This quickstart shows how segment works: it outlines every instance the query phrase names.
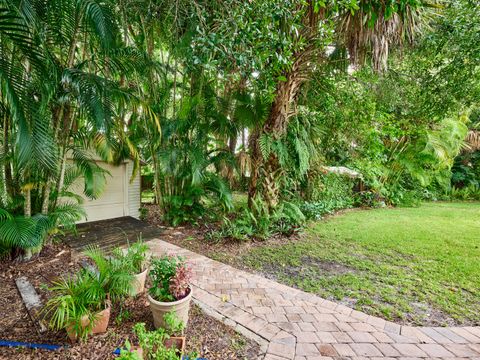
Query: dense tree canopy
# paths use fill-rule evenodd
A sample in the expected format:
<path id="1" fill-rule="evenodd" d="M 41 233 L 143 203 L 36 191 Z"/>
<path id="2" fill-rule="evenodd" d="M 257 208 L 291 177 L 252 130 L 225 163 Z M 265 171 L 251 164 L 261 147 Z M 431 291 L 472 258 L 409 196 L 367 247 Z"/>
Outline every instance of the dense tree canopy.
<path id="1" fill-rule="evenodd" d="M 350 181 L 326 175 L 325 166 L 344 166 L 363 174 L 356 199 L 331 206 L 411 203 L 422 198 L 433 199 L 463 191 L 461 197 L 478 196 L 478 148 L 463 144 L 468 132 L 471 144 L 477 139 L 480 59 L 480 5 L 467 0 L 436 2 L 424 0 L 251 0 L 173 0 L 32 0 L 28 1 L 0 0 L 0 243 L 3 250 L 26 249 L 41 245 L 46 235 L 61 227 L 72 226 L 82 213 L 80 198 L 70 190 L 73 183 L 82 180 L 86 197 L 100 197 L 108 174 L 94 160 L 100 158 L 113 165 L 130 156 L 138 166 L 140 158 L 146 162 L 142 173 L 150 173 L 156 200 L 168 223 L 194 222 L 206 215 L 205 206 L 218 206 L 222 215 L 232 210 L 231 190 L 248 191 L 249 209 L 236 216 L 242 233 L 289 232 L 305 220 L 306 209 L 324 208 L 329 187 L 345 193 Z"/>

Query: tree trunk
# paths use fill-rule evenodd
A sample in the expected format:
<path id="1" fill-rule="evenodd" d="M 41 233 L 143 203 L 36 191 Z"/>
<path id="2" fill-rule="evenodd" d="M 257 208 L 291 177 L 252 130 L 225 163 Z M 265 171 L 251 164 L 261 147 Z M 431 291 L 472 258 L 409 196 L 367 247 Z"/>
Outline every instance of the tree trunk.
<path id="1" fill-rule="evenodd" d="M 49 204 L 51 188 L 51 184 L 49 180 L 47 178 L 47 182 L 44 189 L 43 200 L 42 204 L 42 208 L 41 212 L 43 215 L 47 215 L 48 213 L 49 208 Z"/>
<path id="2" fill-rule="evenodd" d="M 234 168 L 233 164 L 228 163 L 227 174 L 227 178 L 229 182 L 230 187 L 233 187 L 235 182 L 234 173 Z M 229 142 L 229 150 L 231 154 L 232 158 L 235 158 L 237 142 L 237 135 L 230 137 Z"/>
<path id="3" fill-rule="evenodd" d="M 253 133 L 250 143 L 252 162 L 252 170 L 249 188 L 249 196 L 248 203 L 250 207 L 253 200 L 257 195 L 259 178 L 261 177 L 262 198 L 266 203 L 269 209 L 273 210 L 279 202 L 279 196 L 281 188 L 281 183 L 282 171 L 277 154 L 272 152 L 267 159 L 263 159 L 258 142 L 262 133 L 277 140 L 286 134 L 289 118 L 296 113 L 296 107 L 300 88 L 305 79 L 303 75 L 309 52 L 310 51 L 306 50 L 296 55 L 296 60 L 290 71 L 286 76 L 286 81 L 278 83 L 275 98 L 271 107 L 269 115 L 261 131 Z"/>
<path id="4" fill-rule="evenodd" d="M 6 183 L 4 184 L 6 192 L 10 197 L 14 197 L 16 194 L 16 189 L 13 183 L 13 180 L 11 164 L 9 161 L 5 161 L 3 170 L 5 175 L 4 178 Z M 4 150 L 3 148 L 5 158 L 8 157 L 10 149 L 9 148 L 9 123 L 7 115 L 5 113 L 4 118 L 4 139 L 3 137 Z"/>
<path id="5" fill-rule="evenodd" d="M 6 177 L 6 167 L 10 164 L 7 160 L 7 155 L 8 143 L 7 145 L 8 137 L 8 127 L 7 123 L 8 119 L 5 113 L 2 129 L 3 129 L 2 140 L 2 149 L 1 153 L 4 158 L 4 164 L 0 170 L 1 177 L 0 179 L 2 188 L 1 190 L 1 196 L 0 201 L 5 207 L 8 200 L 8 195 Z"/>
<path id="6" fill-rule="evenodd" d="M 249 136 L 249 144 L 251 161 L 250 162 L 250 177 L 248 193 L 248 206 L 251 210 L 254 201 L 256 197 L 258 190 L 257 188 L 260 175 L 260 169 L 262 162 L 262 155 L 259 146 L 260 128 L 255 128 Z"/>
<path id="7" fill-rule="evenodd" d="M 160 175 L 158 165 L 158 161 L 152 145 L 151 147 L 151 153 L 154 171 L 154 183 L 155 201 L 157 205 L 160 205 L 161 201 L 162 194 L 161 187 Z"/>

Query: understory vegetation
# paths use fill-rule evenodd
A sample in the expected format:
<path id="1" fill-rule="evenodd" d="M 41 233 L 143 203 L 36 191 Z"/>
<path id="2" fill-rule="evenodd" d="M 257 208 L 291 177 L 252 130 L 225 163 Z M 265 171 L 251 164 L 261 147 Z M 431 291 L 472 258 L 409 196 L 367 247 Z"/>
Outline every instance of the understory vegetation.
<path id="1" fill-rule="evenodd" d="M 30 258 L 52 234 L 68 230 L 83 217 L 82 203 L 100 197 L 111 174 L 97 164 L 99 160 L 116 165 L 133 158 L 132 179 L 141 174 L 148 197 L 162 210 L 163 221 L 172 226 L 213 222 L 219 226 L 207 238 L 245 240 L 295 234 L 310 220 L 316 220 L 337 210 L 353 207 L 413 206 L 424 200 L 480 199 L 479 108 L 480 5 L 467 0 L 443 1 L 416 0 L 246 1 L 237 0 L 193 1 L 148 0 L 134 1 L 47 0 L 0 0 L 0 251 L 3 256 Z M 243 193 L 247 198 L 246 205 L 237 206 L 232 193 Z"/>

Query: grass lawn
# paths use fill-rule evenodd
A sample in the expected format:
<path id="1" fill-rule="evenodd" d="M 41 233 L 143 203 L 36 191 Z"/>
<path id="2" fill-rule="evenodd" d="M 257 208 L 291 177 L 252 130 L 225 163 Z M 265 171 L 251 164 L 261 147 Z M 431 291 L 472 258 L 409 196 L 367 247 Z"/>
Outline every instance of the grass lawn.
<path id="1" fill-rule="evenodd" d="M 480 203 L 426 203 L 417 208 L 401 208 L 351 211 L 313 224 L 301 239 L 284 244 L 255 247 L 238 260 L 246 266 L 270 275 L 282 282 L 390 320 L 400 320 L 407 323 L 424 324 L 480 324 Z"/>

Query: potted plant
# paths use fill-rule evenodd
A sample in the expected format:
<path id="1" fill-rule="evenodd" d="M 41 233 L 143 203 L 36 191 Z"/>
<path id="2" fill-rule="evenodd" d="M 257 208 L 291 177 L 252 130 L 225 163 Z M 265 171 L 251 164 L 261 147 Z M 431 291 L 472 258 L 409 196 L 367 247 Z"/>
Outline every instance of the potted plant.
<path id="1" fill-rule="evenodd" d="M 176 360 L 184 358 L 195 359 L 197 354 L 189 354 L 188 357 L 183 357 L 185 350 L 185 337 L 177 335 L 182 333 L 185 327 L 183 322 L 176 317 L 175 313 L 166 313 L 165 318 L 166 328 L 159 328 L 153 331 L 148 331 L 144 323 L 137 323 L 134 327 L 134 332 L 138 339 L 139 347 L 133 347 L 127 339 L 124 349 L 120 350 L 120 359 L 125 360 L 134 359 L 159 360 L 157 359 L 168 360 Z"/>
<path id="2" fill-rule="evenodd" d="M 114 258 L 106 258 L 104 254 L 96 249 L 91 249 L 85 253 L 97 266 L 82 269 L 75 275 L 65 277 L 53 283 L 52 287 L 48 288 L 53 294 L 46 304 L 44 310 L 44 316 L 50 317 L 49 325 L 54 330 L 66 329 L 68 336 L 72 341 L 78 338 L 85 339 L 91 334 L 106 332 L 110 316 L 111 302 L 115 302 L 124 298 L 132 292 L 132 276 L 122 262 Z"/>
<path id="3" fill-rule="evenodd" d="M 126 339 L 124 348 L 119 350 L 119 356 L 116 358 L 119 360 L 142 360 L 144 359 L 143 354 L 143 349 L 140 347 L 135 347 L 130 344 L 129 340 L 127 340 Z"/>
<path id="4" fill-rule="evenodd" d="M 48 289 L 55 294 L 47 302 L 43 311 L 46 316 L 50 317 L 49 325 L 52 329 L 57 330 L 66 329 L 69 338 L 73 341 L 78 338 L 85 339 L 89 334 L 105 332 L 110 318 L 110 302 L 107 295 L 93 274 L 85 269 L 73 276 L 65 277 L 53 283 L 53 286 Z"/>
<path id="5" fill-rule="evenodd" d="M 182 257 L 165 255 L 152 261 L 150 275 L 152 286 L 148 292 L 148 298 L 154 321 L 155 328 L 165 328 L 166 324 L 164 318 L 167 313 L 175 312 L 180 321 L 186 326 L 188 322 L 188 315 L 192 294 L 192 289 L 190 284 L 191 276 L 191 271 Z"/>
<path id="6" fill-rule="evenodd" d="M 132 284 L 132 290 L 131 295 L 135 296 L 143 292 L 145 288 L 145 284 L 148 271 L 148 265 L 147 256 L 148 246 L 144 243 L 142 241 L 140 236 L 137 242 L 125 249 L 117 248 L 113 250 L 113 256 L 121 261 L 128 272 L 133 275 Z"/>

